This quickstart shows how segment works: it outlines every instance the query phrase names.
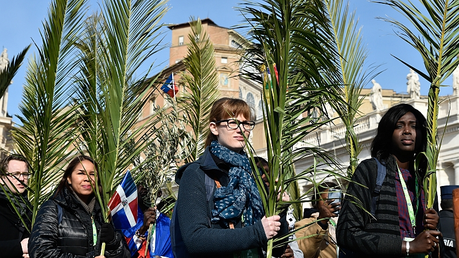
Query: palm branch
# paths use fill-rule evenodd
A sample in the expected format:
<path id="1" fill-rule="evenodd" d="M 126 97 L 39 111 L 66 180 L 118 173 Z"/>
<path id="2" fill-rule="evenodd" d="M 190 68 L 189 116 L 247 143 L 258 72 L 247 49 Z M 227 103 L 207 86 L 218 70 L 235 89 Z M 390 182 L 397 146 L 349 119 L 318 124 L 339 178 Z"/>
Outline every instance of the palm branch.
<path id="1" fill-rule="evenodd" d="M 302 141 L 307 134 L 330 121 L 327 117 L 319 115 L 326 114 L 323 103 L 334 101 L 341 101 L 339 85 L 330 85 L 327 81 L 336 81 L 331 79 L 339 76 L 339 72 L 336 67 L 334 48 L 328 39 L 332 38 L 322 1 L 290 0 L 266 0 L 259 3 L 246 2 L 241 9 L 248 23 L 255 47 L 248 54 L 248 59 L 253 67 L 258 68 L 262 67 L 261 72 L 269 70 L 271 74 L 267 76 L 248 74 L 252 78 L 263 83 L 264 121 L 268 160 L 270 170 L 268 178 L 270 185 L 268 197 L 264 202 L 266 215 L 270 216 L 279 212 L 277 205 L 277 193 L 285 191 L 290 186 L 296 189 L 298 180 L 307 178 L 310 182 L 315 178 L 310 176 L 305 177 L 303 172 L 295 173 L 294 162 L 306 155 L 318 156 L 324 161 L 331 165 L 332 160 L 316 146 L 307 146 L 301 147 Z M 271 257 L 271 252 L 273 241 L 269 240 L 268 257 Z M 319 116 L 315 118 L 308 115 L 318 111 Z M 258 181 L 260 193 L 264 186 Z M 301 206 L 297 199 L 292 201 Z M 316 169 L 311 167 L 311 172 L 315 173 Z"/>
<path id="2" fill-rule="evenodd" d="M 71 81 L 71 74 L 74 68 L 73 45 L 81 27 L 80 22 L 84 13 L 82 8 L 87 1 L 81 0 L 56 0 L 51 4 L 47 20 L 43 24 L 43 28 L 41 32 L 42 40 L 42 46 L 38 46 L 38 56 L 30 61 L 26 75 L 26 81 L 23 98 L 20 107 L 21 115 L 19 115 L 20 125 L 12 130 L 12 135 L 15 141 L 17 151 L 28 159 L 33 175 L 29 180 L 29 195 L 33 208 L 32 224 L 33 224 L 40 204 L 47 199 L 60 174 L 61 169 L 67 158 L 74 136 L 72 129 L 73 122 L 72 109 L 66 108 L 68 104 L 68 91 Z"/>
<path id="3" fill-rule="evenodd" d="M 186 120 L 191 128 L 193 133 L 189 147 L 190 156 L 184 162 L 190 162 L 195 160 L 204 152 L 204 141 L 203 137 L 208 129 L 208 118 L 212 105 L 219 96 L 217 75 L 214 56 L 214 49 L 207 34 L 202 27 L 200 19 L 194 20 L 192 17 L 190 23 L 192 32 L 188 35 L 190 42 L 188 49 L 188 53 L 184 60 L 186 72 L 182 74 L 182 79 L 179 84 L 184 84 L 189 92 L 183 92 L 177 101 L 181 110 L 186 116 Z"/>
<path id="4" fill-rule="evenodd" d="M 166 10 L 164 1 L 147 1 L 143 0 L 133 1 L 107 1 L 104 6 L 101 17 L 94 16 L 88 20 L 86 27 L 86 36 L 78 44 L 82 59 L 75 103 L 80 106 L 79 125 L 81 132 L 81 144 L 88 153 L 97 161 L 99 168 L 104 173 L 97 173 L 102 189 L 102 196 L 98 196 L 104 210 L 104 217 L 108 220 L 109 212 L 107 204 L 115 188 L 128 168 L 133 164 L 134 159 L 140 155 L 146 147 L 151 133 L 151 127 L 155 117 L 154 115 L 140 123 L 139 118 L 144 107 L 154 92 L 155 79 L 146 84 L 148 73 L 137 79 L 135 74 L 146 59 L 159 50 L 156 40 L 161 26 L 160 21 Z"/>
<path id="5" fill-rule="evenodd" d="M 102 7 L 101 17 L 94 16 L 88 19 L 86 25 L 86 34 L 78 44 L 81 56 L 80 73 L 77 79 L 78 85 L 75 101 L 76 106 L 81 106 L 78 124 L 81 131 L 80 145 L 94 158 L 98 165 L 97 182 L 102 189 L 102 193 L 95 191 L 102 208 L 105 220 L 108 221 L 109 215 L 108 203 L 123 175 L 133 163 L 135 158 L 141 154 L 149 141 L 151 123 L 155 116 L 143 121 L 138 121 L 144 108 L 154 92 L 154 80 L 146 82 L 148 72 L 139 78 L 134 77 L 137 71 L 147 59 L 159 50 L 156 40 L 161 26 L 160 21 L 166 10 L 164 1 L 130 0 L 121 1 L 106 1 Z M 101 252 L 104 253 L 104 243 Z"/>
<path id="6" fill-rule="evenodd" d="M 436 170 L 439 152 L 441 143 L 437 142 L 438 125 L 439 93 L 444 81 L 451 75 L 459 63 L 457 57 L 459 53 L 459 0 L 421 0 L 416 4 L 410 1 L 406 3 L 402 1 L 390 0 L 383 1 L 373 1 L 390 6 L 402 14 L 411 24 L 413 28 L 407 26 L 401 22 L 393 19 L 384 19 L 393 24 L 399 29 L 398 36 L 418 51 L 423 60 L 425 73 L 407 62 L 395 57 L 415 71 L 430 83 L 428 98 L 427 123 L 427 145 L 426 152 L 422 154 L 427 160 L 427 171 L 423 180 L 427 208 L 432 208 L 435 200 L 437 183 L 436 176 Z"/>
<path id="7" fill-rule="evenodd" d="M 338 67 L 341 71 L 338 81 L 329 83 L 340 85 L 343 89 L 344 93 L 343 97 L 346 105 L 339 105 L 335 102 L 330 103 L 342 121 L 346 129 L 345 138 L 350 158 L 350 162 L 347 173 L 350 179 L 358 164 L 358 156 L 362 150 L 357 136 L 354 130 L 354 126 L 359 115 L 359 109 L 363 102 L 365 96 L 361 96 L 361 92 L 364 86 L 368 84 L 370 80 L 376 76 L 375 67 L 368 70 L 364 70 L 367 53 L 362 41 L 361 30 L 357 28 L 357 21 L 355 18 L 355 13 L 349 13 L 349 2 L 344 6 L 343 1 L 337 0 L 324 0 L 329 17 L 337 55 L 336 59 L 339 60 Z"/>
<path id="8" fill-rule="evenodd" d="M 13 57 L 13 58 L 3 70 L 0 70 L 0 96 L 4 95 L 8 87 L 11 83 L 13 78 L 22 64 L 26 54 L 30 47 L 30 45 L 29 45 L 20 52 L 17 56 Z"/>

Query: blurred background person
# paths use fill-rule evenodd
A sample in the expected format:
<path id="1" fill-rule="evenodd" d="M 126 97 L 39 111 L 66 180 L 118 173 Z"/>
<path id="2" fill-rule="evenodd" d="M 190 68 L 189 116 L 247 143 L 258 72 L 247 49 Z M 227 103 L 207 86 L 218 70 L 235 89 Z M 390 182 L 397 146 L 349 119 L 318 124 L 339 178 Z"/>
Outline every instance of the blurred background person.
<path id="1" fill-rule="evenodd" d="M 341 193 L 341 191 L 336 189 L 337 185 L 331 182 L 319 184 L 312 203 L 314 205 L 305 218 L 295 223 L 295 228 L 299 230 L 295 233 L 300 250 L 303 252 L 304 258 L 337 258 L 337 248 L 335 231 L 336 221 L 340 207 L 340 198 L 335 198 L 328 194 L 334 192 Z"/>
<path id="2" fill-rule="evenodd" d="M 1 186 L 0 193 L 0 247 L 1 257 L 8 258 L 15 258 L 28 257 L 28 242 L 32 216 L 31 205 L 27 198 L 27 184 L 30 176 L 28 163 L 24 156 L 13 154 L 2 159 L 0 163 L 0 182 Z"/>
<path id="3" fill-rule="evenodd" d="M 442 257 L 447 258 L 457 258 L 456 249 L 456 239 L 454 223 L 453 202 L 452 194 L 454 189 L 459 188 L 459 185 L 449 185 L 440 187 L 441 193 L 441 201 L 440 205 L 442 210 L 439 213 L 439 221 L 438 230 L 442 233 L 443 237 L 443 242 L 441 252 Z"/>

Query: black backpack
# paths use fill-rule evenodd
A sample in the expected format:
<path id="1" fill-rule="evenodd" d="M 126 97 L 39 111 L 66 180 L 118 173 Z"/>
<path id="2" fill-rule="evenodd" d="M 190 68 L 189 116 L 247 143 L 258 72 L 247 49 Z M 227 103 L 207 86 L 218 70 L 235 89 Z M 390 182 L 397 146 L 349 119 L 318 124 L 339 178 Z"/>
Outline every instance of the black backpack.
<path id="1" fill-rule="evenodd" d="M 385 163 L 381 163 L 377 158 L 372 158 L 376 161 L 377 165 L 377 175 L 375 187 L 373 191 L 373 195 L 370 210 L 371 215 L 375 218 L 376 208 L 377 208 L 377 204 L 379 201 L 381 188 L 383 183 L 386 176 L 387 169 L 385 165 Z M 353 251 L 343 248 L 339 248 L 339 252 L 338 257 L 341 258 L 355 258 L 360 257 L 362 256 Z"/>
<path id="2" fill-rule="evenodd" d="M 176 206 L 177 202 L 175 203 L 170 226 L 171 236 L 171 243 L 174 257 L 178 258 L 189 258 L 190 256 L 184 243 L 182 235 L 180 229 L 178 221 L 177 213 L 178 211 Z M 211 210 L 213 207 L 213 197 L 215 186 L 215 181 L 206 174 L 205 175 L 206 199 Z M 209 223 L 210 225 L 210 218 Z"/>

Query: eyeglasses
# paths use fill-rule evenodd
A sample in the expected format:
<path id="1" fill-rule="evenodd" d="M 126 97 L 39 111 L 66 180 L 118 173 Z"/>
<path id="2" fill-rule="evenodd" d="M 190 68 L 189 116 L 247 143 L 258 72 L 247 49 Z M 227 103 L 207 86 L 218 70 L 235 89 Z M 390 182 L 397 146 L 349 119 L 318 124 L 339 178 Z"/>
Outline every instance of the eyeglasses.
<path id="1" fill-rule="evenodd" d="M 18 172 L 7 172 L 6 175 L 8 176 L 12 176 L 16 178 L 20 178 L 21 176 L 25 179 L 28 179 L 29 178 L 31 174 L 27 172 L 22 172 L 16 171 Z"/>
<path id="2" fill-rule="evenodd" d="M 255 125 L 255 122 L 253 121 L 246 121 L 242 122 L 238 120 L 234 119 L 224 119 L 226 120 L 221 120 L 214 123 L 217 124 L 224 122 L 227 122 L 227 128 L 230 129 L 234 130 L 239 128 L 240 125 L 244 126 L 243 127 L 246 131 L 250 131 L 254 129 Z"/>

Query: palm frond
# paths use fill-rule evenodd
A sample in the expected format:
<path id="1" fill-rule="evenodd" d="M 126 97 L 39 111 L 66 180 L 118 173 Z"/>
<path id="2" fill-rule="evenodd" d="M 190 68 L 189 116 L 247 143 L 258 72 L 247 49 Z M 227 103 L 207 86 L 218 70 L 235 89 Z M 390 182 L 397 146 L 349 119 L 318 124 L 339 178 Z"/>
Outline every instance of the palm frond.
<path id="1" fill-rule="evenodd" d="M 347 173 L 350 179 L 358 164 L 358 159 L 361 149 L 357 136 L 354 130 L 354 126 L 358 117 L 358 111 L 363 102 L 365 96 L 361 96 L 361 92 L 364 86 L 368 84 L 370 80 L 378 74 L 375 67 L 365 70 L 365 62 L 367 58 L 367 51 L 364 47 L 360 29 L 357 28 L 358 22 L 355 17 L 355 13 L 349 13 L 349 2 L 344 6 L 344 1 L 334 0 L 326 0 L 325 3 L 330 20 L 330 25 L 333 33 L 335 46 L 337 55 L 336 59 L 339 60 L 340 76 L 336 82 L 331 81 L 330 84 L 336 84 L 343 88 L 343 100 L 348 105 L 342 105 L 342 101 L 333 101 L 329 102 L 340 118 L 345 126 L 346 130 L 346 143 L 350 158 L 350 165 Z"/>
<path id="2" fill-rule="evenodd" d="M 208 128 L 208 118 L 212 105 L 219 96 L 217 75 L 214 54 L 214 49 L 207 34 L 202 27 L 200 19 L 191 18 L 190 22 L 192 31 L 188 36 L 190 43 L 188 47 L 188 53 L 184 60 L 186 72 L 182 74 L 181 84 L 185 85 L 189 92 L 185 92 L 176 100 L 187 117 L 188 124 L 192 128 L 193 134 L 192 141 L 190 145 L 190 155 L 184 162 L 190 162 L 195 160 L 204 152 L 204 141 L 203 136 Z"/>
<path id="3" fill-rule="evenodd" d="M 270 170 L 268 178 L 270 186 L 268 200 L 265 206 L 267 216 L 275 214 L 279 211 L 277 207 L 277 193 L 287 191 L 286 183 L 293 187 L 297 187 L 291 179 L 295 178 L 294 158 L 300 155 L 299 150 L 305 150 L 316 151 L 308 155 L 318 155 L 327 156 L 318 148 L 302 149 L 297 147 L 308 133 L 330 121 L 324 115 L 324 104 L 329 100 L 340 100 L 341 91 L 338 85 L 329 84 L 330 81 L 336 81 L 340 74 L 334 57 L 337 55 L 334 46 L 329 39 L 333 37 L 329 28 L 329 23 L 322 1 L 289 0 L 266 0 L 259 3 L 251 3 L 247 1 L 241 10 L 249 24 L 254 48 L 248 53 L 247 58 L 253 68 L 260 70 L 260 74 L 249 77 L 262 83 L 265 88 L 263 96 L 264 108 L 264 121 L 268 160 Z M 298 218 L 301 208 L 301 202 L 296 207 Z M 317 113 L 317 117 L 313 119 L 307 115 Z M 269 68 L 270 76 L 263 75 Z M 300 192 L 294 189 L 289 192 Z M 268 243 L 272 248 L 272 240 Z M 265 186 L 259 184 L 259 189 Z"/>
<path id="4" fill-rule="evenodd" d="M 22 124 L 16 128 L 13 128 L 12 134 L 18 147 L 18 152 L 25 156 L 28 160 L 34 173 L 29 182 L 29 186 L 32 190 L 31 199 L 33 207 L 33 223 L 40 204 L 47 198 L 57 180 L 61 168 L 69 154 L 69 150 L 74 136 L 70 130 L 74 120 L 72 114 L 73 110 L 66 108 L 71 75 L 75 65 L 75 61 L 71 56 L 73 52 L 73 45 L 80 30 L 80 23 L 84 13 L 85 0 L 56 0 L 51 4 L 47 20 L 43 24 L 43 28 L 41 32 L 42 46 L 38 46 L 38 56 L 29 63 L 26 78 L 25 92 L 20 108 L 22 114 L 18 117 Z"/>
<path id="5" fill-rule="evenodd" d="M 406 42 L 418 51 L 423 60 L 425 72 L 419 74 L 431 83 L 428 95 L 427 126 L 427 149 L 424 155 L 427 160 L 427 170 L 424 179 L 424 190 L 426 194 L 426 206 L 429 208 L 433 207 L 434 201 L 436 194 L 436 170 L 440 146 L 437 142 L 437 123 L 439 107 L 439 96 L 440 88 L 445 80 L 452 74 L 459 63 L 457 57 L 459 53 L 459 0 L 422 0 L 416 4 L 410 1 L 407 3 L 401 1 L 391 0 L 375 1 L 392 7 L 403 15 L 411 24 L 413 28 L 408 27 L 404 23 L 391 19 L 384 19 L 400 29 L 399 36 Z M 419 67 L 416 71 L 420 71 Z M 407 64 L 410 62 L 403 62 Z"/>
<path id="6" fill-rule="evenodd" d="M 0 96 L 4 95 L 13 78 L 22 64 L 26 54 L 30 47 L 30 45 L 25 48 L 6 65 L 5 69 L 1 70 L 0 71 Z"/>
<path id="7" fill-rule="evenodd" d="M 86 24 L 87 34 L 78 44 L 83 62 L 80 67 L 81 71 L 78 80 L 78 90 L 74 101 L 81 106 L 79 120 L 83 142 L 86 150 L 97 161 L 100 171 L 99 176 L 103 194 L 98 197 L 104 209 L 104 214 L 108 219 L 108 211 L 107 204 L 115 188 L 128 168 L 133 165 L 134 160 L 144 151 L 150 141 L 151 129 L 156 120 L 154 115 L 143 121 L 139 121 L 142 112 L 154 92 L 155 79 L 147 82 L 148 73 L 139 78 L 135 76 L 142 64 L 152 55 L 160 49 L 157 39 L 161 25 L 160 21 L 166 12 L 165 1 L 129 0 L 121 1 L 106 1 L 102 11 L 102 17 L 93 16 Z"/>

